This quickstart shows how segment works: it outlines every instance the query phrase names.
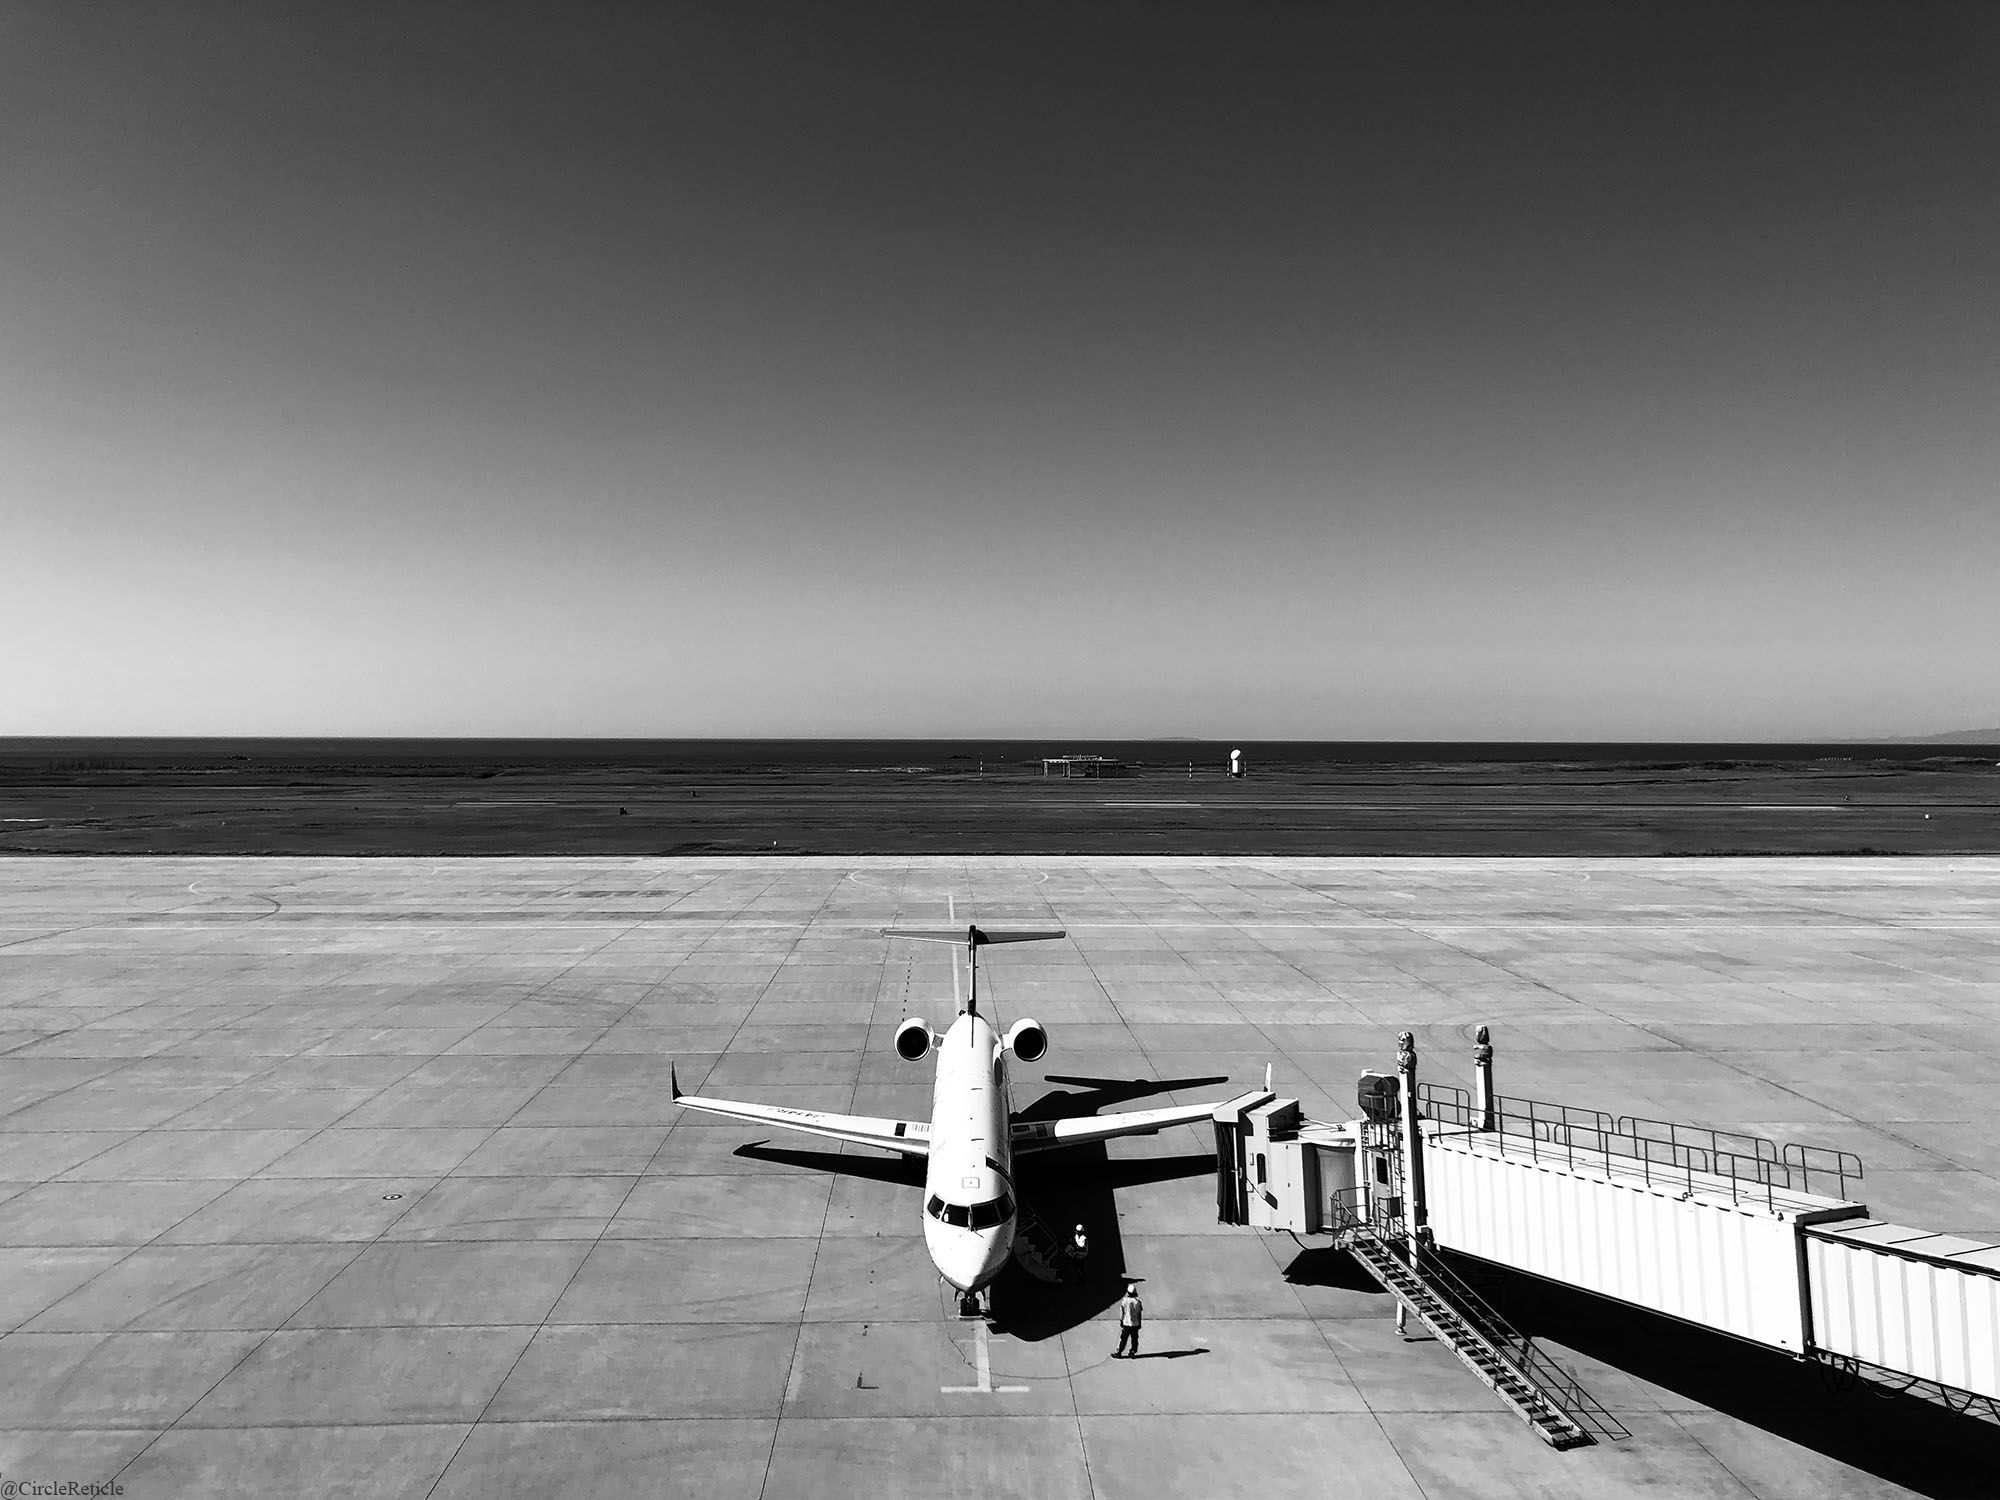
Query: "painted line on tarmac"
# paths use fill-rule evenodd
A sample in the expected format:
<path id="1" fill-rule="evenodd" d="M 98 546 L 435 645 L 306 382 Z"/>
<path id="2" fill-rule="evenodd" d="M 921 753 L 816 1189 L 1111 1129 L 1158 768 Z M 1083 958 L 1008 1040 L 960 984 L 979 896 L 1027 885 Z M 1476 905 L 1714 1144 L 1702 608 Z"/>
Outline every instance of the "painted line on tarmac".
<path id="1" fill-rule="evenodd" d="M 1007 1385 L 995 1387 L 992 1383 L 988 1326 L 982 1321 L 975 1324 L 974 1361 L 979 1383 L 969 1386 L 940 1386 L 941 1393 L 1015 1394 L 1028 1392 L 1030 1388 L 1024 1385 Z"/>

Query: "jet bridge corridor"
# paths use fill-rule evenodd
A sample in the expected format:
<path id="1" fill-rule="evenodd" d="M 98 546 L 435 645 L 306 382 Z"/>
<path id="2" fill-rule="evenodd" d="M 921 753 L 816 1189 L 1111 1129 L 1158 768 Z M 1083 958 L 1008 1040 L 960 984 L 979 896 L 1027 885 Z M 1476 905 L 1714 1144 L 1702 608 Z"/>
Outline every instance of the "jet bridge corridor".
<path id="1" fill-rule="evenodd" d="M 2000 1246 L 1880 1222 L 1856 1199 L 1863 1165 L 1850 1153 L 1496 1094 L 1487 1031 L 1481 1028 L 1472 1090 L 1418 1083 L 1411 1034 L 1403 1033 L 1396 1074 L 1364 1073 L 1358 1091 L 1360 1118 L 1331 1125 L 1302 1118 L 1297 1102 L 1267 1092 L 1245 1095 L 1216 1110 L 1218 1217 L 1225 1223 L 1331 1237 L 1555 1447 L 1624 1435 L 1560 1368 L 1478 1301 L 1444 1263 L 1443 1250 L 1648 1310 L 2000 1422 Z"/>
<path id="2" fill-rule="evenodd" d="M 1800 1263 L 1801 1229 L 1866 1216 L 1863 1205 L 1810 1190 L 1809 1184 L 1842 1187 L 1860 1177 L 1860 1163 L 1845 1153 L 1830 1153 L 1820 1173 L 1785 1163 L 1802 1149 L 1585 1110 L 1495 1098 L 1492 1129 L 1474 1128 L 1471 1108 L 1461 1090 L 1418 1091 L 1430 1215 L 1443 1247 L 1804 1357 L 1808 1353 L 1810 1321 Z"/>

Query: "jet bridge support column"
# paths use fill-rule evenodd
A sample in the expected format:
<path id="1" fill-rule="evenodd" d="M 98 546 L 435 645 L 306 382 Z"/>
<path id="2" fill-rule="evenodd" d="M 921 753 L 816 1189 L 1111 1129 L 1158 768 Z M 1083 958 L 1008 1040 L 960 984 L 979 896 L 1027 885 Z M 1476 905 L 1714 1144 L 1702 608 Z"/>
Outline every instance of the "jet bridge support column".
<path id="1" fill-rule="evenodd" d="M 1477 1029 L 1474 1053 L 1474 1088 L 1473 1109 L 1475 1128 L 1483 1132 L 1493 1132 L 1496 1124 L 1496 1111 L 1492 1069 L 1492 1050 L 1488 1026 L 1482 1025 Z"/>
<path id="2" fill-rule="evenodd" d="M 1400 1079 L 1401 1144 L 1404 1161 L 1404 1223 L 1413 1240 L 1426 1245 L 1430 1239 L 1426 1203 L 1422 1139 L 1418 1127 L 1416 1076 L 1417 1059 L 1413 1033 L 1406 1031 L 1399 1034 L 1397 1060 Z"/>

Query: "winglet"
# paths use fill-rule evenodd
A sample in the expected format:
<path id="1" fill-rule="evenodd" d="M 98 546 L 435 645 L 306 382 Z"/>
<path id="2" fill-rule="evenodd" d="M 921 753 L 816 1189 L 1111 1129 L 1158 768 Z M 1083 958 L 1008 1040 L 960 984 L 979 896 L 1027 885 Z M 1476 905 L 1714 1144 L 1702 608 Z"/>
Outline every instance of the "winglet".
<path id="1" fill-rule="evenodd" d="M 682 1096 L 678 1086 L 676 1065 L 670 1063 L 670 1096 L 672 1101 L 677 1103 Z"/>
<path id="2" fill-rule="evenodd" d="M 1268 1093 L 1272 1092 L 1272 1064 L 1267 1062 L 1264 1081 L 1264 1091 Z"/>

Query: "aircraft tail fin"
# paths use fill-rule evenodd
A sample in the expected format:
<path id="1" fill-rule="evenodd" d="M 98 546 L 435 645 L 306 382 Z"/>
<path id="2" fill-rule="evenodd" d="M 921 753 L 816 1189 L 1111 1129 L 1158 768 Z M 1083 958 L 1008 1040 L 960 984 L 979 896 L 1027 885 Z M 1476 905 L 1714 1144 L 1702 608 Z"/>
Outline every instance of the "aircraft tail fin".
<path id="1" fill-rule="evenodd" d="M 978 969 L 977 948 L 989 945 L 1066 938 L 1066 931 L 1061 929 L 984 929 L 969 923 L 964 929 L 882 929 L 885 936 L 962 944 L 966 946 L 969 985 L 963 1010 L 964 1014 L 978 1014 Z"/>

